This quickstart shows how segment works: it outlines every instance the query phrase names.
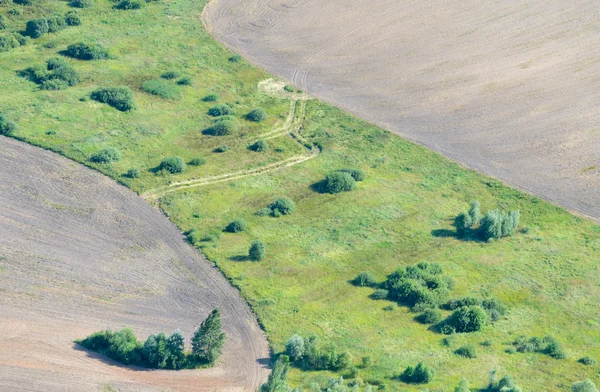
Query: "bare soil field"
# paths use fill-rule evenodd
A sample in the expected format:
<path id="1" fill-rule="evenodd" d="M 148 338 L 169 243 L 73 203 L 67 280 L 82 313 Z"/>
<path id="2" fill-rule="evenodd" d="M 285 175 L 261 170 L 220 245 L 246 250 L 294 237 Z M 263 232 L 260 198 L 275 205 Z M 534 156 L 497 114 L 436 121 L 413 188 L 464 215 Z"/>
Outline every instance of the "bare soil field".
<path id="1" fill-rule="evenodd" d="M 268 374 L 268 344 L 251 311 L 236 289 L 206 260 L 185 242 L 181 233 L 166 217 L 132 192 L 104 176 L 50 152 L 2 137 L 0 141 L 0 285 L 1 289 L 0 304 L 0 391 L 256 391 Z M 78 348 L 72 341 L 101 329 L 131 327 L 140 338 L 162 331 L 169 333 L 178 327 L 187 338 L 215 306 L 221 309 L 227 338 L 224 354 L 215 368 L 179 371 L 153 371 L 122 366 L 105 358 Z"/>
<path id="2" fill-rule="evenodd" d="M 209 30 L 223 43 L 266 70 L 291 80 L 298 87 L 416 142 L 423 144 L 461 163 L 589 217 L 600 219 L 600 111 L 600 41 L 597 2 L 583 0 L 565 2 L 529 1 L 492 1 L 488 2 L 440 0 L 425 1 L 371 0 L 212 0 L 204 12 L 204 19 Z"/>

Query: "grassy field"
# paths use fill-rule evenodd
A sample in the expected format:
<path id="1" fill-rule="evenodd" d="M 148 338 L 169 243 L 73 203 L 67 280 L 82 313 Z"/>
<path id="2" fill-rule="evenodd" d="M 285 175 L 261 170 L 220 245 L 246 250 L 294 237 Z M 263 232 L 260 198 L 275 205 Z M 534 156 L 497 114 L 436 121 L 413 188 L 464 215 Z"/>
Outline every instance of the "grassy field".
<path id="1" fill-rule="evenodd" d="M 586 355 L 600 360 L 599 278 L 600 228 L 547 203 L 461 167 L 433 153 L 320 102 L 310 100 L 301 131 L 303 137 L 322 148 L 317 157 L 279 171 L 171 193 L 158 201 L 161 208 L 184 232 L 193 229 L 217 238 L 197 244 L 237 287 L 254 308 L 277 353 L 292 334 L 314 335 L 351 353 L 357 365 L 363 356 L 372 356 L 375 364 L 359 371 L 360 378 L 385 384 L 388 390 L 422 390 L 425 386 L 410 386 L 392 378 L 407 366 L 422 361 L 436 369 L 437 377 L 426 388 L 448 392 L 465 376 L 473 387 L 484 388 L 489 370 L 512 374 L 525 391 L 566 391 L 575 380 L 598 377 L 599 365 L 585 366 L 576 361 Z M 245 147 L 260 134 L 284 123 L 290 107 L 289 99 L 259 90 L 257 84 L 270 76 L 247 64 L 228 61 L 232 54 L 213 41 L 201 25 L 200 15 L 205 1 L 152 2 L 140 10 L 116 11 L 108 1 L 96 1 L 92 8 L 79 10 L 84 25 L 44 36 L 23 47 L 0 54 L 0 110 L 19 125 L 13 136 L 51 149 L 92 166 L 141 193 L 175 182 L 260 167 L 304 153 L 304 148 L 287 135 L 268 140 L 271 147 L 266 153 L 251 152 Z M 384 310 L 392 302 L 369 299 L 372 289 L 355 287 L 348 282 L 361 271 L 372 271 L 381 281 L 397 268 L 422 261 L 439 262 L 456 283 L 452 296 L 496 296 L 508 306 L 503 319 L 477 333 L 455 335 L 448 346 L 441 335 L 414 321 L 416 314 L 401 306 Z M 36 85 L 17 75 L 17 71 L 55 56 L 69 44 L 82 40 L 106 46 L 115 59 L 88 62 L 68 60 L 82 75 L 82 84 L 59 91 L 39 91 Z M 484 209 L 521 209 L 521 228 L 514 236 L 490 243 L 458 240 L 454 235 L 453 218 L 477 198 Z M 231 103 L 242 127 L 235 136 L 213 137 L 200 133 L 212 122 L 206 111 L 215 104 L 201 99 L 212 92 L 219 95 L 218 103 Z M 335 195 L 317 193 L 310 187 L 332 170 L 345 167 L 360 168 L 368 175 L 354 191 Z M 540 336 L 551 334 L 563 344 L 568 357 L 560 361 L 541 354 L 504 352 L 519 335 Z M 179 86 L 182 98 L 172 102 L 140 91 L 142 83 L 172 69 L 192 79 L 192 86 Z M 85 98 L 96 87 L 127 85 L 134 91 L 138 109 L 127 114 Z M 208 162 L 178 175 L 156 175 L 152 171 L 165 156 L 181 155 L 186 161 L 201 156 Z M 254 214 L 281 195 L 292 198 L 298 207 L 294 214 L 277 218 Z M 117 147 L 124 155 L 120 161 L 107 165 L 90 164 L 87 157 L 105 147 Z M 299 386 L 337 376 L 326 372 L 304 372 L 296 369 L 289 375 L 293 384 Z M 267 257 L 258 263 L 246 260 L 249 244 L 257 238 L 266 244 Z M 242 118 L 245 113 L 259 105 L 267 110 L 268 119 L 258 125 Z M 222 229 L 233 219 L 244 218 L 250 227 L 238 234 L 222 233 Z M 69 11 L 65 2 L 48 1 L 32 7 L 39 12 Z M 480 357 L 466 360 L 453 352 L 467 343 L 477 345 Z M 9 16 L 10 27 L 20 30 L 31 16 Z M 121 177 L 131 167 L 142 171 L 138 180 Z M 225 143 L 230 151 L 218 154 L 211 151 Z M 0 8 L 2 14 L 15 7 L 32 8 L 12 5 Z"/>

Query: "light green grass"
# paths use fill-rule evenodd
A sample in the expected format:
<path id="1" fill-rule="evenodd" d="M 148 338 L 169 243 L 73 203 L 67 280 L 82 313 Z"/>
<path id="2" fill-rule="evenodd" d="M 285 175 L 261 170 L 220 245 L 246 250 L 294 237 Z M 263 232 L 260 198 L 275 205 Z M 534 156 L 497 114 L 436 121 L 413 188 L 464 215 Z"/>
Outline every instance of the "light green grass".
<path id="1" fill-rule="evenodd" d="M 351 352 L 357 365 L 363 355 L 375 358 L 374 366 L 359 371 L 361 379 L 382 381 L 389 390 L 422 390 L 389 378 L 421 360 L 436 369 L 438 376 L 427 389 L 449 391 L 465 376 L 476 387 L 484 387 L 490 369 L 512 374 L 526 391 L 566 391 L 574 381 L 597 376 L 600 366 L 583 366 L 575 361 L 586 354 L 600 360 L 599 278 L 600 228 L 547 203 L 514 190 L 320 102 L 310 100 L 302 136 L 324 147 L 319 157 L 287 169 L 231 182 L 180 191 L 164 197 L 159 205 L 183 231 L 220 232 L 232 219 L 243 218 L 250 224 L 246 232 L 235 234 L 222 233 L 217 241 L 202 244 L 203 250 L 241 291 L 257 313 L 276 352 L 293 333 L 314 334 Z M 269 140 L 270 152 L 257 154 L 246 149 L 249 140 L 286 119 L 289 102 L 259 93 L 256 85 L 269 76 L 245 63 L 229 63 L 230 53 L 213 41 L 201 27 L 200 14 L 205 2 L 180 1 L 151 3 L 140 11 L 114 11 L 108 1 L 96 1 L 93 8 L 80 10 L 84 25 L 33 41 L 29 46 L 0 55 L 0 90 L 0 110 L 20 125 L 15 137 L 52 149 L 81 162 L 97 150 L 111 146 L 121 149 L 124 159 L 114 164 L 93 166 L 140 192 L 175 181 L 256 167 L 304 152 L 287 136 Z M 443 346 L 443 336 L 427 330 L 405 307 L 384 311 L 389 302 L 368 299 L 371 289 L 354 287 L 347 282 L 361 271 L 370 270 L 381 280 L 398 267 L 422 261 L 439 262 L 458 285 L 452 295 L 494 295 L 509 305 L 505 318 L 482 332 L 457 336 L 452 347 Z M 115 55 L 115 59 L 92 62 L 68 60 L 82 75 L 83 83 L 62 91 L 38 91 L 34 84 L 16 76 L 16 71 L 48 59 L 72 42 L 97 40 Z M 484 208 L 520 209 L 522 226 L 530 230 L 493 243 L 463 242 L 451 236 L 453 218 L 477 198 Z M 200 131 L 212 122 L 205 111 L 215 104 L 200 99 L 211 92 L 219 95 L 218 103 L 232 103 L 242 127 L 241 135 L 226 137 L 203 136 Z M 368 177 L 352 192 L 335 195 L 313 193 L 310 187 L 332 170 L 345 167 L 363 168 Z M 561 361 L 539 354 L 508 354 L 503 351 L 520 334 L 531 336 L 553 335 L 562 343 L 569 357 Z M 110 85 L 128 85 L 135 93 L 138 110 L 124 114 L 97 102 L 78 100 L 95 88 Z M 180 86 L 181 101 L 170 101 L 141 92 L 142 83 L 173 69 L 193 79 L 193 86 Z M 175 155 L 190 159 L 203 155 L 208 163 L 176 176 L 156 176 L 150 171 L 163 157 Z M 276 218 L 253 215 L 281 195 L 293 198 L 298 208 L 293 215 Z M 255 238 L 266 242 L 267 258 L 259 263 L 239 261 Z M 313 378 L 330 377 L 330 373 L 292 371 L 293 385 L 308 385 Z M 258 125 L 241 118 L 253 107 L 265 107 L 270 117 Z M 452 353 L 466 343 L 478 345 L 479 358 L 469 360 Z M 141 178 L 130 180 L 119 176 L 133 166 L 142 170 Z M 65 2 L 51 1 L 43 7 L 67 10 Z M 231 150 L 217 155 L 210 151 L 225 143 Z M 285 147 L 284 154 L 273 151 L 278 144 Z M 54 49 L 43 48 L 48 41 L 57 43 Z M 490 347 L 479 346 L 485 339 L 494 342 Z"/>

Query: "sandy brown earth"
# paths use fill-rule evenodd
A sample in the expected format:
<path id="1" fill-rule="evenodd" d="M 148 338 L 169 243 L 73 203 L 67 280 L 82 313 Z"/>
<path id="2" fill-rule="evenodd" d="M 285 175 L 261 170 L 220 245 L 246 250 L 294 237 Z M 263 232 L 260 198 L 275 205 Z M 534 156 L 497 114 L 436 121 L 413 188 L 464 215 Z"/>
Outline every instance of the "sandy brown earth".
<path id="1" fill-rule="evenodd" d="M 182 234 L 167 218 L 136 195 L 103 176 L 57 155 L 13 140 L 0 137 L 0 365 L 0 391 L 255 391 L 267 377 L 268 344 L 247 304 L 214 267 L 184 241 Z M 205 370 L 155 371 L 128 368 L 77 347 L 71 342 L 100 329 L 132 327 L 140 339 L 162 330 L 169 333 L 178 327 L 187 338 L 215 306 L 221 309 L 227 338 L 224 354 L 217 367 Z"/>
<path id="2" fill-rule="evenodd" d="M 315 95 L 412 140 L 419 142 L 457 161 L 573 210 L 600 219 L 600 15 L 597 1 L 584 0 L 560 1 L 532 0 L 528 1 L 380 0 L 212 0 L 205 11 L 204 18 L 209 30 L 222 42 L 267 70 L 288 79 Z"/>

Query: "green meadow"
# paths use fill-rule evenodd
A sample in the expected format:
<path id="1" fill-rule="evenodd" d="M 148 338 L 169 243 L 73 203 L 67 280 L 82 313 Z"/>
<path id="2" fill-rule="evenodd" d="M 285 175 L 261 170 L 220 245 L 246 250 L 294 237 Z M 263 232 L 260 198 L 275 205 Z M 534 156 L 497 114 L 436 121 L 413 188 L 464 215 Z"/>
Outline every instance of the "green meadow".
<path id="1" fill-rule="evenodd" d="M 291 370 L 290 384 L 307 389 L 316 381 L 324 388 L 329 378 L 343 376 L 348 381 L 359 379 L 392 391 L 452 391 L 464 376 L 474 388 L 486 388 L 489 371 L 496 368 L 499 376 L 511 374 L 524 391 L 568 391 L 574 381 L 598 378 L 600 366 L 579 364 L 578 359 L 586 355 L 600 361 L 600 297 L 599 284 L 600 227 L 543 201 L 464 168 L 428 150 L 360 120 L 318 100 L 307 100 L 305 113 L 295 112 L 300 122 L 293 138 L 287 133 L 268 139 L 268 150 L 258 153 L 247 148 L 264 134 L 284 125 L 298 93 L 271 93 L 257 86 L 271 76 L 241 60 L 213 40 L 202 26 L 201 13 L 206 1 L 155 1 L 134 10 L 117 10 L 109 0 L 96 0 L 90 8 L 76 9 L 83 23 L 30 41 L 25 45 L 0 54 L 0 112 L 18 125 L 11 136 L 47 148 L 101 171 L 141 194 L 148 195 L 171 184 L 259 169 L 256 176 L 238 176 L 230 180 L 177 189 L 153 201 L 186 233 L 196 232 L 195 245 L 220 268 L 253 307 L 277 355 L 284 350 L 285 341 L 294 334 L 316 335 L 323 344 L 335 344 L 339 352 L 349 352 L 357 369 L 354 375 L 346 369 L 339 372 Z M 400 303 L 369 298 L 374 288 L 356 287 L 349 282 L 361 271 L 371 271 L 381 283 L 396 269 L 423 261 L 439 263 L 456 284 L 449 297 L 499 298 L 508 310 L 499 320 L 474 333 L 444 335 L 414 320 L 419 315 Z M 452 222 L 459 213 L 468 210 L 471 201 L 480 200 L 483 213 L 490 209 L 521 210 L 521 223 L 515 235 L 491 242 L 458 239 Z M 81 75 L 81 83 L 62 90 L 42 90 L 18 72 L 54 57 L 62 57 Z M 42 15 L 64 14 L 74 8 L 64 1 L 40 0 L 31 5 L 0 4 L 0 13 L 7 18 L 7 31 L 23 31 L 26 21 Z M 334 194 L 317 193 L 313 186 L 333 170 L 343 168 L 363 169 L 367 177 L 353 191 Z M 532 337 L 554 336 L 563 346 L 567 358 L 559 360 L 540 353 L 513 352 L 513 342 L 521 335 Z M 128 86 L 134 93 L 136 109 L 125 113 L 89 98 L 97 87 Z M 216 104 L 228 104 L 240 129 L 227 136 L 212 136 L 201 133 L 215 121 L 206 112 Z M 110 53 L 110 59 L 91 61 L 74 60 L 59 54 L 69 45 L 80 41 L 104 46 Z M 420 361 L 436 369 L 436 378 L 426 385 L 408 385 L 395 377 Z M 143 91 L 141 85 L 171 71 L 179 76 L 166 80 L 174 94 L 169 100 Z M 163 158 L 180 155 L 186 163 L 198 157 L 207 162 L 198 166 L 188 165 L 184 173 L 170 174 L 156 170 Z M 295 213 L 278 217 L 255 214 L 279 197 L 289 197 L 297 204 Z M 118 148 L 122 158 L 107 165 L 90 162 L 90 156 L 105 148 Z M 248 248 L 255 239 L 264 242 L 267 256 L 261 261 L 249 261 Z M 267 169 L 270 165 L 307 154 L 307 145 L 313 147 L 314 157 L 278 170 Z M 233 219 L 244 219 L 249 227 L 240 233 L 222 232 Z M 263 122 L 247 121 L 245 114 L 259 106 L 268 113 Z M 475 345 L 478 355 L 470 360 L 454 353 L 463 345 Z M 130 169 L 139 169 L 138 179 L 122 176 Z M 362 366 L 362 357 L 371 357 L 373 364 Z M 205 102 L 205 96 L 215 93 L 217 101 Z M 182 78 L 189 78 L 190 85 L 176 83 Z M 226 152 L 214 152 L 217 147 L 227 145 Z"/>

